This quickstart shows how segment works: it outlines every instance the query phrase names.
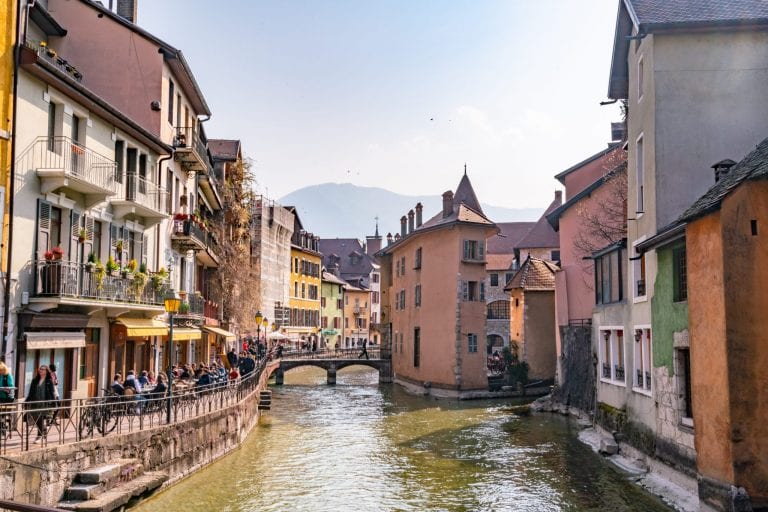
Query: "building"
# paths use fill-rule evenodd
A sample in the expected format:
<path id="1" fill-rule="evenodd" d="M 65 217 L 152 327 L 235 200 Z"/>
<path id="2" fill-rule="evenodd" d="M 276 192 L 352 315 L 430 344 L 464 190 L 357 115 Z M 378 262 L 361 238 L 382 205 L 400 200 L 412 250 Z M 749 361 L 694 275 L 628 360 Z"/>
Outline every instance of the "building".
<path id="1" fill-rule="evenodd" d="M 344 293 L 344 288 L 347 283 L 329 272 L 323 271 L 322 275 L 321 292 L 321 346 L 331 348 L 340 348 L 344 347 L 344 320 L 345 316 Z"/>
<path id="2" fill-rule="evenodd" d="M 502 352 L 503 347 L 510 347 L 510 310 L 509 295 L 503 290 L 518 269 L 515 254 L 516 243 L 525 237 L 536 223 L 532 222 L 509 222 L 498 223 L 499 233 L 487 239 L 486 269 L 487 275 L 485 287 L 485 297 L 487 309 L 487 316 L 486 329 L 487 333 L 486 350 L 489 355 L 495 351 Z"/>
<path id="3" fill-rule="evenodd" d="M 457 396 L 468 390 L 487 389 L 486 352 L 481 343 L 486 339 L 485 268 L 486 239 L 497 233 L 496 225 L 485 217 L 468 177 L 465 172 L 456 190 L 443 193 L 443 209 L 426 222 L 422 222 L 422 210 L 417 207 L 413 215 L 401 218 L 401 231 L 397 240 L 388 237 L 388 245 L 378 253 L 384 286 L 382 320 L 390 325 L 393 369 L 395 381 L 403 385 L 438 394 Z"/>
<path id="4" fill-rule="evenodd" d="M 675 227 L 669 230 L 669 248 L 663 253 L 657 248 L 659 275 L 654 302 L 654 315 L 660 283 L 664 283 L 665 299 L 659 307 L 667 308 L 673 302 L 678 309 L 654 318 L 654 333 L 658 339 L 657 325 L 674 333 L 673 344 L 664 346 L 664 362 L 672 367 L 675 387 L 680 395 L 679 414 L 695 428 L 695 446 L 700 501 L 719 510 L 738 510 L 734 505 L 750 503 L 755 511 L 768 507 L 768 462 L 762 454 L 768 453 L 768 439 L 765 434 L 765 419 L 768 414 L 768 388 L 764 368 L 768 353 L 763 334 L 768 326 L 765 314 L 767 297 L 763 287 L 765 271 L 760 263 L 768 251 L 762 235 L 768 216 L 768 138 L 737 164 L 715 165 L 716 183 L 684 213 Z M 658 345 L 654 342 L 654 357 L 658 357 Z M 685 339 L 679 333 L 690 334 Z"/>
<path id="5" fill-rule="evenodd" d="M 515 258 L 514 267 L 518 269 L 529 256 L 536 258 L 559 262 L 560 258 L 559 243 L 559 237 L 547 220 L 547 215 L 562 205 L 562 192 L 557 190 L 554 199 L 550 204 L 545 211 L 524 237 L 517 241 L 514 250 Z"/>
<path id="6" fill-rule="evenodd" d="M 555 311 L 555 275 L 559 268 L 552 262 L 529 256 L 504 289 L 510 294 L 510 317 L 511 321 L 510 344 L 512 352 L 529 365 L 528 377 L 531 380 L 548 381 L 554 379 L 556 366 Z"/>
<path id="7" fill-rule="evenodd" d="M 344 306 L 344 316 L 343 345 L 339 344 L 339 348 L 352 348 L 361 347 L 364 342 L 369 342 L 370 297 L 370 290 L 354 286 L 348 283 L 343 286 Z"/>
<path id="8" fill-rule="evenodd" d="M 670 262 L 673 255 L 647 246 L 648 241 L 665 233 L 670 225 L 712 185 L 706 169 L 726 156 L 743 156 L 768 133 L 768 103 L 761 91 L 768 75 L 768 33 L 764 29 L 768 21 L 768 5 L 758 0 L 742 2 L 737 7 L 729 3 L 713 4 L 707 10 L 694 3 L 671 4 L 658 0 L 621 0 L 619 4 L 608 92 L 609 98 L 627 101 L 627 211 L 627 239 L 624 247 L 617 243 L 595 254 L 597 305 L 593 318 L 593 331 L 600 372 L 597 388 L 598 422 L 614 430 L 619 416 L 628 442 L 644 453 L 668 463 L 691 477 L 687 485 L 698 487 L 700 500 L 707 501 L 712 493 L 705 480 L 698 478 L 698 431 L 709 427 L 697 423 L 696 398 L 693 402 L 693 422 L 688 419 L 684 393 L 678 389 L 682 369 L 674 364 L 674 349 L 684 350 L 690 334 L 684 324 L 679 332 L 672 321 L 666 321 L 663 335 L 654 331 L 654 314 L 667 313 L 654 307 L 657 282 L 668 288 L 659 266 Z M 636 376 L 650 370 L 650 385 Z M 694 376 L 701 370 L 691 367 Z"/>
<path id="9" fill-rule="evenodd" d="M 319 238 L 305 230 L 295 207 L 287 206 L 286 209 L 294 215 L 294 224 L 290 251 L 291 265 L 289 296 L 290 319 L 287 325 L 283 325 L 283 333 L 295 342 L 304 343 L 317 348 L 320 340 L 321 292 L 321 282 L 322 256 L 319 251 Z"/>

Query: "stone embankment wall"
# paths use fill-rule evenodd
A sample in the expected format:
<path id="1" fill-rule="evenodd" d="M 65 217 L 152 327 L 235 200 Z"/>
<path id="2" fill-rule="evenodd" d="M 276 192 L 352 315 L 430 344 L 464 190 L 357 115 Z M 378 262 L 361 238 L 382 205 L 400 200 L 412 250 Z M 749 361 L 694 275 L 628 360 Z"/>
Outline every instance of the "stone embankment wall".
<path id="1" fill-rule="evenodd" d="M 77 473 L 92 467 L 127 458 L 142 460 L 145 470 L 166 472 L 170 477 L 165 486 L 176 482 L 238 448 L 259 420 L 258 402 L 259 390 L 267 388 L 268 377 L 278 364 L 272 364 L 262 373 L 258 387 L 238 404 L 171 425 L 163 425 L 126 434 L 109 436 L 65 445 L 59 445 L 16 454 L 8 454 L 0 459 L 0 498 L 41 505 L 55 506 Z"/>
<path id="2" fill-rule="evenodd" d="M 561 373 L 558 384 L 553 391 L 553 399 L 563 405 L 575 407 L 585 412 L 594 413 L 595 407 L 595 390 L 596 386 L 594 361 L 591 340 L 592 333 L 591 326 L 560 326 L 560 333 L 562 344 L 562 352 L 560 364 Z"/>

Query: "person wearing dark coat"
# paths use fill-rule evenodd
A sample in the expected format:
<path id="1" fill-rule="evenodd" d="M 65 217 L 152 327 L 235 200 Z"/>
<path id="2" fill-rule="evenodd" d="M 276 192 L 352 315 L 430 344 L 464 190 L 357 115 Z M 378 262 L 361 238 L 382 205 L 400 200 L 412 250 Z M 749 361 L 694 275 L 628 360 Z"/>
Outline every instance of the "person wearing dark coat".
<path id="1" fill-rule="evenodd" d="M 240 358 L 239 367 L 240 376 L 245 377 L 255 370 L 255 361 L 250 357 L 245 356 Z"/>
<path id="2" fill-rule="evenodd" d="M 234 348 L 231 348 L 227 354 L 226 354 L 229 364 L 230 368 L 236 367 L 238 364 L 238 357 L 236 353 Z"/>
<path id="3" fill-rule="evenodd" d="M 49 368 L 45 365 L 41 365 L 32 381 L 25 401 L 29 410 L 28 419 L 34 422 L 37 428 L 37 435 L 34 442 L 38 442 L 40 438 L 45 436 L 47 432 L 46 425 L 46 421 L 49 413 L 48 409 L 54 406 L 56 397 L 53 380 Z"/>

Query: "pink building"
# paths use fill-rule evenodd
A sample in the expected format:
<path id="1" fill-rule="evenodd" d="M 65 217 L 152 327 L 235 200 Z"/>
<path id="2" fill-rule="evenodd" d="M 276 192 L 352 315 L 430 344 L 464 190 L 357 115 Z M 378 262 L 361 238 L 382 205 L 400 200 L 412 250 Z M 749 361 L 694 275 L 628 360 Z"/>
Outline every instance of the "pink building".
<path id="1" fill-rule="evenodd" d="M 487 389 L 486 354 L 484 345 L 486 337 L 485 270 L 486 239 L 498 232 L 496 225 L 484 215 L 466 173 L 455 192 L 444 192 L 442 211 L 422 224 L 421 207 L 401 218 L 401 235 L 377 254 L 381 262 L 383 307 L 382 321 L 391 325 L 392 364 L 395 381 L 406 387 L 445 396 L 459 396 L 463 391 Z"/>

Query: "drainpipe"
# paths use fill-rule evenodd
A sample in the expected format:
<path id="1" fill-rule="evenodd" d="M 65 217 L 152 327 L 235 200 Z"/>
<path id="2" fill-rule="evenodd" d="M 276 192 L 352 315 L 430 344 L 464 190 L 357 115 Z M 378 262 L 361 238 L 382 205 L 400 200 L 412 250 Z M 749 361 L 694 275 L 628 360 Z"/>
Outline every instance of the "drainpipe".
<path id="1" fill-rule="evenodd" d="M 14 206 L 15 165 L 17 148 L 16 141 L 17 114 L 18 96 L 17 92 L 20 61 L 22 29 L 22 20 L 26 20 L 30 8 L 35 5 L 35 0 L 27 0 L 22 11 L 22 0 L 18 0 L 17 7 L 16 39 L 14 50 L 12 97 L 11 153 L 10 169 L 6 192 L 8 199 L 8 220 L 7 254 L 3 311 L 2 349 L 0 353 L 0 360 L 5 361 L 8 345 L 10 302 L 12 249 Z"/>
<path id="2" fill-rule="evenodd" d="M 160 235 L 160 222 L 155 226 L 156 248 L 156 256 L 155 254 L 156 265 L 160 264 L 160 257 L 159 252 L 160 243 L 159 245 Z M 160 182 L 162 179 L 162 170 L 161 163 L 172 158 L 176 150 L 172 149 L 170 154 L 165 156 L 160 157 L 157 162 L 158 177 Z M 159 266 L 157 267 L 159 270 Z"/>

